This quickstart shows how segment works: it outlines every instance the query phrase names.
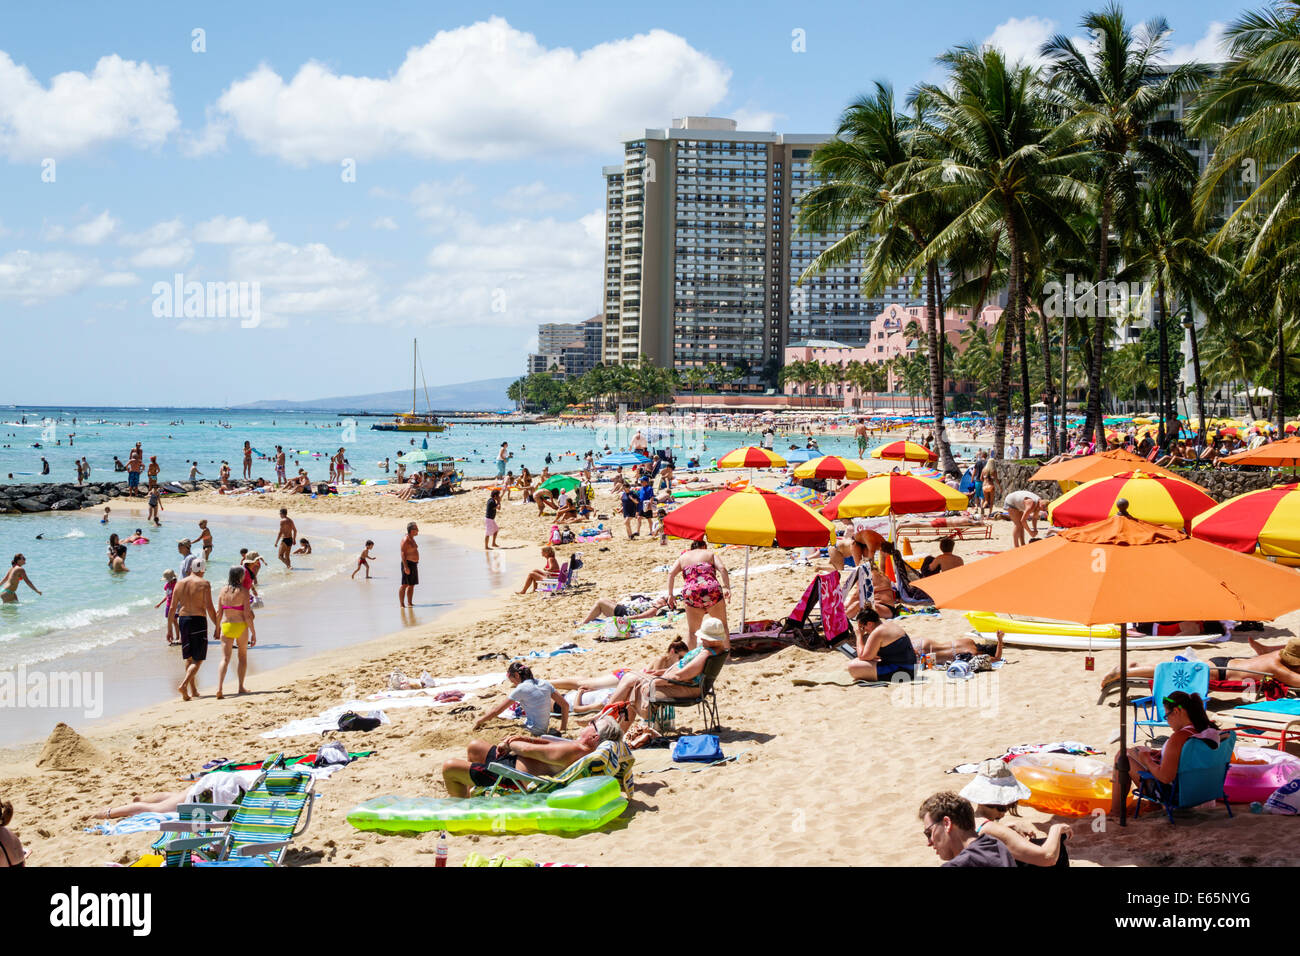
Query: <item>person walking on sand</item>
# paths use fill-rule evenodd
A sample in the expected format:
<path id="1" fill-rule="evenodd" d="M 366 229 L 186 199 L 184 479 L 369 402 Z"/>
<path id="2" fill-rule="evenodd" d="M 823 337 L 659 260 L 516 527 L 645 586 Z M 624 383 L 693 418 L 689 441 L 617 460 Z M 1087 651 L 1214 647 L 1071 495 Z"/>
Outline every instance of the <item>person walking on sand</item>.
<path id="1" fill-rule="evenodd" d="M 416 537 L 419 532 L 417 523 L 411 521 L 407 526 L 407 533 L 401 544 L 400 552 L 401 558 L 401 582 L 399 588 L 399 606 L 413 607 L 413 589 L 418 583 L 418 567 L 419 555 Z"/>
<path id="2" fill-rule="evenodd" d="M 217 621 L 217 614 L 213 604 L 210 584 L 204 577 L 206 565 L 202 558 L 194 557 L 190 563 L 189 574 L 178 582 L 173 592 L 172 611 L 176 631 L 179 636 L 182 656 L 186 666 L 185 674 L 177 690 L 185 701 L 197 698 L 196 676 L 207 655 L 208 634 L 207 625 L 209 620 Z"/>
<path id="3" fill-rule="evenodd" d="M 490 493 L 486 506 L 485 529 L 485 551 L 497 546 L 496 538 L 499 532 L 499 528 L 496 518 L 498 508 L 500 501 L 500 492 L 495 490 Z"/>
<path id="4" fill-rule="evenodd" d="M 280 520 L 277 535 L 277 544 L 278 548 L 277 555 L 288 571 L 292 570 L 291 559 L 291 550 L 298 536 L 296 525 L 288 516 L 287 508 L 281 507 L 279 511 Z"/>
<path id="5" fill-rule="evenodd" d="M 14 555 L 10 568 L 0 583 L 0 603 L 11 604 L 18 603 L 17 588 L 20 583 L 26 583 L 29 588 L 39 595 L 43 592 L 35 588 L 24 569 L 27 560 L 22 553 Z"/>
<path id="6" fill-rule="evenodd" d="M 247 649 L 256 645 L 254 617 L 248 591 L 243 587 L 244 571 L 243 566 L 233 566 L 229 571 L 227 584 L 219 594 L 215 623 L 223 645 L 223 654 L 218 676 L 217 699 L 224 699 L 223 687 L 225 676 L 233 651 L 238 648 L 237 664 L 238 694 L 248 693 L 244 682 L 247 669 Z"/>
<path id="7" fill-rule="evenodd" d="M 350 578 L 355 579 L 356 573 L 364 568 L 366 572 L 365 576 L 366 580 L 371 579 L 369 561 L 377 559 L 371 550 L 374 546 L 373 540 L 366 540 L 362 551 L 358 558 L 357 566 Z"/>

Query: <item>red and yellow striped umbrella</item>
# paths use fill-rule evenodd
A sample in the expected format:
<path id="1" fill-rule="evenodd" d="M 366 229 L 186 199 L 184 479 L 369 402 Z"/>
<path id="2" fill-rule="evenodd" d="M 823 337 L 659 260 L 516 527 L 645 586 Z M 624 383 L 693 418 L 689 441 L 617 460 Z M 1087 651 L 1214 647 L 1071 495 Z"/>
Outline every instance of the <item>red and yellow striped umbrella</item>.
<path id="1" fill-rule="evenodd" d="M 809 460 L 799 465 L 793 470 L 794 477 L 802 479 L 845 479 L 856 480 L 868 477 L 868 471 L 860 461 L 829 455 Z"/>
<path id="2" fill-rule="evenodd" d="M 664 521 L 664 529 L 669 535 L 694 540 L 706 539 L 712 544 L 730 544 L 780 548 L 825 547 L 833 538 L 834 530 L 829 521 L 802 504 L 782 495 L 752 487 L 740 491 L 718 491 L 693 500 L 668 514 Z"/>
<path id="3" fill-rule="evenodd" d="M 828 518 L 872 517 L 893 514 L 922 513 L 964 509 L 970 504 L 966 495 L 938 481 L 914 475 L 889 473 L 856 482 L 833 497 L 820 512 Z"/>
<path id="4" fill-rule="evenodd" d="M 1235 551 L 1250 553 L 1258 550 L 1261 555 L 1291 563 L 1300 558 L 1300 484 L 1290 483 L 1246 493 L 1229 499 L 1197 516 L 1192 522 L 1191 535 Z"/>
<path id="5" fill-rule="evenodd" d="M 780 468 L 788 466 L 786 460 L 781 456 L 769 450 L 754 446 L 746 446 L 732 451 L 718 459 L 717 466 L 721 468 Z"/>
<path id="6" fill-rule="evenodd" d="M 1192 518 L 1214 507 L 1215 501 L 1200 488 L 1180 478 L 1148 473 L 1138 470 L 1095 479 L 1082 484 L 1056 499 L 1049 507 L 1049 516 L 1054 524 L 1066 527 L 1075 527 L 1089 524 L 1118 513 L 1116 502 L 1120 499 L 1128 500 L 1128 514 L 1135 519 L 1181 529 L 1189 524 Z"/>
<path id="7" fill-rule="evenodd" d="M 915 462 L 937 461 L 937 454 L 919 444 L 909 441 L 901 440 L 881 445 L 871 451 L 871 458 L 882 459 Z"/>

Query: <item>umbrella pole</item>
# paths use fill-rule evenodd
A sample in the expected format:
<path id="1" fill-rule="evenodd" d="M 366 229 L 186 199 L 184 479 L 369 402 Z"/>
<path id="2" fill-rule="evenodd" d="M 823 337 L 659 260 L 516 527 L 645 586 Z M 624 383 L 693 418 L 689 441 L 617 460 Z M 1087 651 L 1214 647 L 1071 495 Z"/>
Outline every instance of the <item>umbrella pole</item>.
<path id="1" fill-rule="evenodd" d="M 1130 781 L 1126 742 L 1127 738 L 1127 626 L 1121 623 L 1120 668 L 1120 742 L 1118 773 L 1116 781 L 1120 796 L 1119 821 L 1121 827 L 1126 826 L 1127 818 L 1127 797 Z"/>
<path id="2" fill-rule="evenodd" d="M 744 630 L 747 612 L 747 595 L 749 571 L 750 551 L 750 546 L 746 544 L 745 561 L 745 579 L 742 594 L 742 619 L 739 632 L 743 634 Z"/>

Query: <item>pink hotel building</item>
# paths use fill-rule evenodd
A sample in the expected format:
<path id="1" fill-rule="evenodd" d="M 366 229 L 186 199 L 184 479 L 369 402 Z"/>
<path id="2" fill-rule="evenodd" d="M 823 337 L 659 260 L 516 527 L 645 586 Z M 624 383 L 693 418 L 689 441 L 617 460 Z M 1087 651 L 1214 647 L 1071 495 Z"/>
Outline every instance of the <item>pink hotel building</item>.
<path id="1" fill-rule="evenodd" d="M 919 342 L 904 335 L 904 329 L 912 320 L 925 329 L 925 306 L 892 304 L 871 320 L 867 345 L 855 347 L 828 340 L 812 339 L 784 347 L 784 362 L 807 361 L 844 365 L 854 361 L 870 364 L 886 363 L 898 355 L 913 355 Z M 873 395 L 862 393 L 855 387 L 842 382 L 824 386 L 787 383 L 783 391 L 790 396 L 804 395 L 841 400 L 844 408 L 896 408 L 902 411 L 910 406 L 910 399 L 897 394 L 898 383 L 892 370 L 887 381 L 889 394 Z M 945 314 L 945 332 L 952 345 L 960 351 L 962 333 L 971 325 L 971 309 L 948 309 Z M 989 305 L 982 309 L 976 321 L 987 329 L 994 327 L 1003 311 L 1003 306 Z M 973 390 L 968 383 L 958 383 L 949 379 L 945 386 L 948 391 Z"/>

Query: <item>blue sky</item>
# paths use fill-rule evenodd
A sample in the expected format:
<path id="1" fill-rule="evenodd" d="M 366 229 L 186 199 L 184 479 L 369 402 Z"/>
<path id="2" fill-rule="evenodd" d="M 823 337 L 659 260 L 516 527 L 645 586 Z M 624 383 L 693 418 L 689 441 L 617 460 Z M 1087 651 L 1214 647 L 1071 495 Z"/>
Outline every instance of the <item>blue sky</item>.
<path id="1" fill-rule="evenodd" d="M 411 336 L 418 336 L 430 385 L 518 374 L 541 321 L 577 321 L 599 312 L 604 165 L 621 160 L 621 135 L 690 113 L 739 117 L 744 127 L 806 133 L 831 131 L 843 106 L 876 79 L 888 79 L 902 93 L 918 81 L 938 79 L 932 58 L 954 43 L 990 41 L 1026 55 L 1053 31 L 1077 35 L 1083 3 L 679 3 L 277 3 L 9 5 L 0 14 L 0 306 L 4 335 L 0 403 L 231 405 L 263 398 L 315 398 L 405 387 Z M 1182 0 L 1176 4 L 1128 3 L 1124 9 L 1135 22 L 1164 12 L 1173 27 L 1174 58 L 1213 58 L 1219 30 L 1250 6 Z M 153 286 L 179 275 L 184 283 L 256 283 L 257 318 L 161 315 Z"/>

